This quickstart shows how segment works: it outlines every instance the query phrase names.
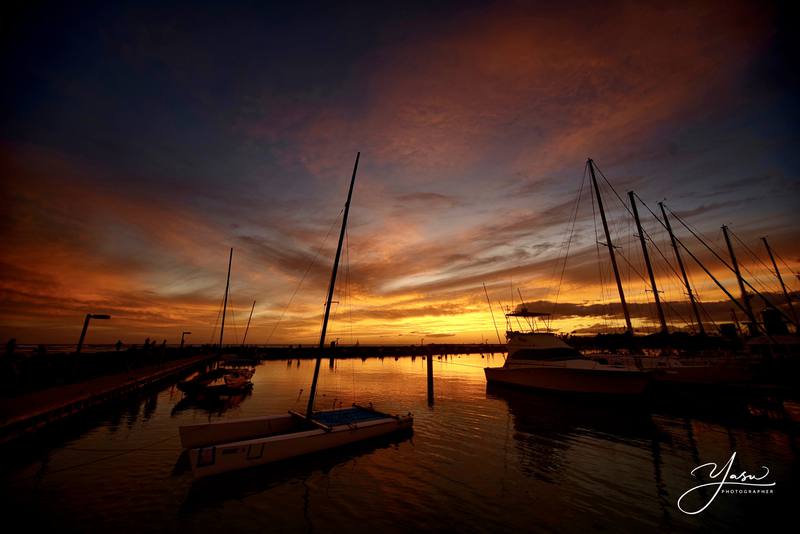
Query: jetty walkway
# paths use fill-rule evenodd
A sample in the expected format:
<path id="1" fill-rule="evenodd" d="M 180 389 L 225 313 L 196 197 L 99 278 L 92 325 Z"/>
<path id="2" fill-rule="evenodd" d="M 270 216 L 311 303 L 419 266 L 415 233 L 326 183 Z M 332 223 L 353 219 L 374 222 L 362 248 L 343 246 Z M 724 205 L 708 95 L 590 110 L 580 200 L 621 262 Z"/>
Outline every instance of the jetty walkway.
<path id="1" fill-rule="evenodd" d="M 77 383 L 67 384 L 5 398 L 0 398 L 0 445 L 45 428 L 53 423 L 81 413 L 91 408 L 127 395 L 209 362 L 216 356 L 204 354 L 138 368 L 127 372 L 98 377 Z"/>

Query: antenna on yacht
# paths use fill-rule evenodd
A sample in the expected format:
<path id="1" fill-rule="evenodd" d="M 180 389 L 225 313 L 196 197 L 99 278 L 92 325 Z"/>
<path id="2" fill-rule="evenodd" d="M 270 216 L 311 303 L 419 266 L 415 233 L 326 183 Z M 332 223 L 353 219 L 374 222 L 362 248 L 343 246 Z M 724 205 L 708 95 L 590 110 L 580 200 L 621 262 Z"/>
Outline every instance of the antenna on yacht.
<path id="1" fill-rule="evenodd" d="M 496 332 L 498 343 L 502 345 L 501 337 L 500 339 L 499 333 L 493 312 L 492 306 L 489 297 L 487 289 L 485 283 L 483 283 L 484 290 L 489 307 L 492 318 L 493 324 Z"/>

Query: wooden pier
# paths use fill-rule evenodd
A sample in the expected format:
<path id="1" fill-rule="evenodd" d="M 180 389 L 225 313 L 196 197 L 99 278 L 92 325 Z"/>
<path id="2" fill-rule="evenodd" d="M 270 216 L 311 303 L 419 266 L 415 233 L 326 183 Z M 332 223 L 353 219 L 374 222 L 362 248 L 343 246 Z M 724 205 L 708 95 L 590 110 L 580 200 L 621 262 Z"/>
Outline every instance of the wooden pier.
<path id="1" fill-rule="evenodd" d="M 157 365 L 146 366 L 124 373 L 99 377 L 85 381 L 0 399 L 0 444 L 4 444 L 26 435 L 36 432 L 65 419 L 79 414 L 105 403 L 119 399 L 204 364 L 208 363 L 214 359 L 214 355 L 203 354 Z"/>

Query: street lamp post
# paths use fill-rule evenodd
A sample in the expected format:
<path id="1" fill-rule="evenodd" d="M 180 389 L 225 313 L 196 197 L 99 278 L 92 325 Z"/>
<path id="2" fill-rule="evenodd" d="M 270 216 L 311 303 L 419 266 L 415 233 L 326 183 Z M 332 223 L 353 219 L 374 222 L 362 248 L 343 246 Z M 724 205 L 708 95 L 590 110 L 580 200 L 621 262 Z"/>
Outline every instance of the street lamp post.
<path id="1" fill-rule="evenodd" d="M 189 335 L 192 334 L 191 332 L 187 331 L 183 331 L 181 335 L 180 348 L 181 349 L 183 349 L 184 345 L 184 339 L 185 335 Z"/>
<path id="2" fill-rule="evenodd" d="M 86 314 L 85 319 L 79 341 L 77 347 L 76 354 L 79 354 L 81 352 L 84 341 L 89 324 L 91 319 L 106 320 L 110 319 L 112 316 L 105 314 Z"/>

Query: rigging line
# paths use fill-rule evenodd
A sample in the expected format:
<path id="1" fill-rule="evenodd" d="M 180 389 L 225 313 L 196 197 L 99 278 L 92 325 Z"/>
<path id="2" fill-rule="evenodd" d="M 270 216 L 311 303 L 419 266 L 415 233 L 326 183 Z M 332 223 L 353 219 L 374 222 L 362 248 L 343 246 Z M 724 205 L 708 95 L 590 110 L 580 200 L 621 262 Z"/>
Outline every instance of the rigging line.
<path id="1" fill-rule="evenodd" d="M 689 279 L 689 283 L 694 292 L 694 300 L 707 316 L 714 326 L 717 326 L 710 317 L 710 313 L 705 308 L 702 301 L 699 296 L 700 293 L 697 289 L 696 284 L 692 281 L 691 273 L 687 271 L 687 278 Z M 662 231 L 667 231 L 666 225 L 653 211 L 649 206 L 638 194 L 634 193 L 639 200 L 662 227 Z M 671 263 L 665 259 L 665 260 L 677 277 L 678 275 Z M 664 257 L 663 253 L 657 248 L 662 257 Z M 676 250 L 674 254 L 678 254 Z"/>
<path id="2" fill-rule="evenodd" d="M 701 311 L 706 318 L 706 322 L 712 324 L 714 328 L 719 329 L 718 325 L 717 324 L 714 320 L 709 310 L 700 302 L 698 302 L 699 307 Z"/>
<path id="3" fill-rule="evenodd" d="M 747 314 L 745 307 L 719 282 L 708 269 L 689 249 L 681 240 L 676 237 L 676 241 L 689 255 L 714 282 L 720 290 L 722 290 L 734 305 Z M 755 320 L 753 323 L 755 327 L 761 329 L 772 342 L 770 334 Z M 666 205 L 664 206 L 680 221 L 682 220 Z M 774 308 L 785 317 L 787 316 L 780 310 L 776 308 Z M 765 299 L 765 302 L 769 303 L 770 302 Z"/>
<path id="4" fill-rule="evenodd" d="M 729 227 L 729 232 L 734 238 L 750 255 L 753 258 L 758 262 L 771 277 L 775 275 L 774 271 L 763 262 Z M 744 265 L 739 266 L 744 270 L 767 292 L 781 292 L 778 287 L 771 288 L 764 283 L 760 281 L 758 277 L 753 273 Z"/>
<path id="5" fill-rule="evenodd" d="M 743 241 L 739 237 L 734 231 L 729 228 L 729 232 L 744 249 L 768 272 L 773 272 L 772 268 L 762 261 L 754 251 Z"/>
<path id="6" fill-rule="evenodd" d="M 572 240 L 574 236 L 574 231 L 583 190 L 586 180 L 586 167 L 585 167 L 578 193 L 572 216 L 571 225 L 568 241 L 567 241 L 565 254 L 555 298 L 551 315 L 554 315 L 558 302 L 560 296 L 560 292 L 564 276 Z"/>
<path id="7" fill-rule="evenodd" d="M 647 282 L 644 276 L 639 270 L 635 268 L 631 262 L 626 258 L 624 254 L 620 251 L 619 254 L 625 261 L 631 271 L 638 275 L 641 280 L 647 285 Z M 629 280 L 630 278 L 630 272 L 629 273 Z M 630 286 L 630 281 L 628 283 Z"/>
<path id="8" fill-rule="evenodd" d="M 661 226 L 662 231 L 666 232 L 666 225 L 653 211 L 647 204 L 638 194 L 634 193 L 641 203 L 645 207 Z M 655 248 L 670 267 L 672 271 L 682 285 L 682 280 L 681 278 L 675 269 L 658 247 Z M 690 285 L 694 291 L 695 301 L 699 303 L 700 302 L 699 293 L 696 288 L 696 286 L 691 279 L 691 273 L 687 271 L 687 278 L 689 278 Z"/>
<path id="9" fill-rule="evenodd" d="M 676 217 L 687 230 L 697 239 L 719 259 L 723 262 L 727 268 L 732 269 L 721 256 L 724 252 L 721 247 L 717 247 L 721 250 L 716 250 L 707 243 L 714 241 L 704 234 L 696 227 L 681 218 L 676 214 L 665 204 L 665 205 L 672 215 Z M 719 235 L 714 239 L 720 240 Z"/>
<path id="10" fill-rule="evenodd" d="M 666 256 L 657 245 L 654 240 L 643 227 L 643 231 L 647 239 L 656 250 L 665 262 L 670 268 L 673 274 L 681 281 L 681 276 L 673 266 Z M 643 201 L 639 195 L 634 192 L 634 194 L 639 201 L 651 214 L 659 223 L 663 224 L 656 214 L 649 208 L 645 201 Z"/>
<path id="11" fill-rule="evenodd" d="M 780 308 L 776 306 L 760 292 L 747 280 L 743 277 L 740 277 L 741 281 L 757 295 L 761 298 L 764 303 L 769 307 L 775 310 L 782 315 L 785 320 L 794 325 L 797 326 L 797 322 L 783 312 Z M 731 271 L 735 272 L 733 268 L 726 262 L 692 231 L 681 218 L 677 215 L 667 206 L 667 208 L 679 222 L 691 232 L 709 250 Z"/>
<path id="12" fill-rule="evenodd" d="M 796 277 L 800 276 L 800 275 L 796 270 L 792 269 L 777 251 L 773 249 L 772 251 L 773 253 L 780 261 L 786 269 L 787 270 L 792 273 L 794 277 Z"/>
<path id="13" fill-rule="evenodd" d="M 673 316 L 677 316 L 678 320 L 686 326 L 691 328 L 692 324 L 690 320 L 688 320 L 679 312 L 677 308 L 672 305 L 672 301 L 677 302 L 674 297 L 674 284 L 664 284 L 664 288 L 666 299 L 662 302 L 671 313 Z M 656 264 L 656 267 L 663 274 L 665 270 L 661 264 Z M 666 276 L 662 275 L 662 279 L 668 279 L 669 272 Z"/>
<path id="14" fill-rule="evenodd" d="M 278 326 L 287 312 L 304 281 L 315 263 L 334 227 L 338 219 L 338 215 L 332 222 L 322 242 L 313 257 L 308 264 L 300 280 L 294 290 L 286 306 L 282 312 L 278 320 L 275 324 L 266 341 L 267 345 L 268 344 Z M 340 216 L 345 209 L 342 208 L 339 213 Z"/>
<path id="15" fill-rule="evenodd" d="M 765 283 L 753 272 L 744 264 L 740 264 L 739 266 L 741 270 L 761 288 L 764 293 L 779 293 L 781 289 L 777 288 L 771 288 Z M 772 273 L 774 277 L 774 271 L 768 271 Z"/>
<path id="16" fill-rule="evenodd" d="M 643 227 L 642 229 L 643 233 L 652 246 L 658 253 L 674 276 L 682 283 L 682 278 L 658 245 L 648 232 Z M 662 232 L 665 231 L 664 224 L 661 220 L 643 199 L 638 194 L 634 192 L 634 195 L 653 217 L 657 221 L 662 225 Z M 679 319 L 689 325 L 691 324 L 691 321 L 687 321 L 667 300 L 666 304 L 668 308 L 672 310 Z M 699 302 L 696 289 L 695 291 L 695 302 Z"/>
<path id="17" fill-rule="evenodd" d="M 617 192 L 608 180 L 600 168 L 595 163 L 595 167 L 599 172 L 603 179 L 609 186 L 614 193 L 615 195 L 631 216 L 633 215 L 631 211 L 628 207 L 627 205 L 621 198 Z M 707 248 L 718 258 L 730 269 L 732 270 L 732 268 L 712 249 L 706 243 L 701 240 L 706 247 Z M 687 226 L 687 225 L 682 219 L 678 218 L 680 222 L 691 231 L 693 235 L 699 239 L 700 239 L 694 231 Z M 652 241 L 646 231 L 642 230 L 648 238 L 652 243 Z M 656 216 L 656 218 L 662 225 L 663 227 L 664 223 L 662 222 Z M 670 211 L 675 217 L 679 217 L 673 212 L 672 212 L 671 208 Z M 648 211 L 650 211 L 654 216 L 655 218 L 655 214 L 647 207 Z M 663 254 L 659 251 L 660 254 L 663 258 Z M 635 196 L 639 197 L 638 195 Z M 677 277 L 677 272 L 676 275 Z"/>
<path id="18" fill-rule="evenodd" d="M 502 344 L 501 338 L 500 338 L 498 329 L 492 307 L 486 287 L 484 282 L 483 286 L 487 301 L 487 303 L 489 306 L 494 328 L 495 329 L 498 341 L 498 344 Z M 549 324 L 548 327 L 549 329 Z"/>
<path id="19" fill-rule="evenodd" d="M 555 261 L 553 263 L 553 267 L 551 273 L 550 280 L 554 279 L 560 263 L 561 257 L 566 247 L 567 240 L 571 235 L 569 221 L 564 230 L 563 236 L 559 243 L 559 251 Z M 581 189 L 582 187 L 587 175 L 588 165 L 588 161 L 584 166 L 583 174 L 581 182 Z M 545 325 L 548 330 L 550 329 L 552 318 L 552 313 L 545 321 Z M 577 214 L 577 204 L 580 200 L 580 193 L 577 200 L 576 198 L 576 205 L 575 214 Z M 566 263 L 566 257 L 565 255 L 564 266 Z M 553 301 L 557 303 L 557 298 Z M 560 288 L 560 283 L 558 287 Z M 554 312 L 555 304 L 553 310 Z"/>
<path id="20" fill-rule="evenodd" d="M 625 208 L 632 217 L 633 215 L 630 209 L 617 192 L 613 186 L 610 182 L 606 177 L 603 172 L 599 167 L 595 161 L 594 163 L 594 167 L 600 174 L 603 179 L 610 188 L 620 202 Z"/>

